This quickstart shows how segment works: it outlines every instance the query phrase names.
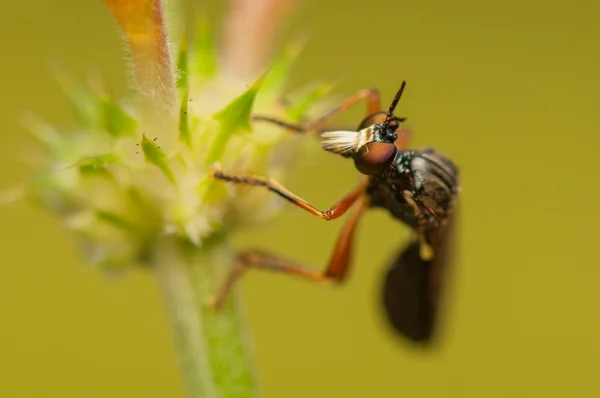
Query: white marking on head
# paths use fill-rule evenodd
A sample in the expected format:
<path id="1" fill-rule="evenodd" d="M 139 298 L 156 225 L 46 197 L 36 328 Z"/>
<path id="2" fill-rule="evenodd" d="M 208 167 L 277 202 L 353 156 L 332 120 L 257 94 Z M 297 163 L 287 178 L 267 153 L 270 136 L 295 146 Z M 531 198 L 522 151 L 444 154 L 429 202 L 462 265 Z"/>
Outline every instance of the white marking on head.
<path id="1" fill-rule="evenodd" d="M 343 155 L 353 153 L 355 152 L 360 138 L 360 133 L 352 131 L 332 131 L 330 132 L 326 132 L 321 135 L 325 140 L 321 144 L 325 150 Z"/>
<path id="2" fill-rule="evenodd" d="M 373 140 L 373 125 L 359 131 L 333 131 L 322 133 L 321 137 L 325 138 L 321 144 L 325 150 L 343 155 L 350 156 L 354 155 L 360 147 Z"/>

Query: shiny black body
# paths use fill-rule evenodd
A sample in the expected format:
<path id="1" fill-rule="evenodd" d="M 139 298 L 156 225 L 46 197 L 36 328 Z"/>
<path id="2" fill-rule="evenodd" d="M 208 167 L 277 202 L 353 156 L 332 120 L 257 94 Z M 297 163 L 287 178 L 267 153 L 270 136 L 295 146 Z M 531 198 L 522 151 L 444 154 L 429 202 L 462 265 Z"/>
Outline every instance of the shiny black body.
<path id="1" fill-rule="evenodd" d="M 405 86 L 403 81 L 387 112 L 381 111 L 368 115 L 359 125 L 355 133 L 328 134 L 323 148 L 347 158 L 352 158 L 356 169 L 362 174 L 368 176 L 365 193 L 370 207 L 386 209 L 396 220 L 410 227 L 413 233 L 411 238 L 389 262 L 382 288 L 382 303 L 391 326 L 401 335 L 413 342 L 430 344 L 439 328 L 440 308 L 443 303 L 442 294 L 446 284 L 447 272 L 452 259 L 448 252 L 452 216 L 459 190 L 459 169 L 446 155 L 430 148 L 414 150 L 407 149 L 409 132 L 400 125 L 407 119 L 395 116 L 394 112 Z"/>
<path id="2" fill-rule="evenodd" d="M 458 182 L 458 170 L 452 161 L 442 154 L 430 148 L 426 148 L 418 151 L 410 150 L 398 151 L 390 168 L 377 175 L 371 177 L 366 192 L 371 198 L 371 206 L 388 209 L 392 216 L 414 229 L 421 227 L 426 231 L 436 230 L 451 212 L 457 192 Z"/>
<path id="3" fill-rule="evenodd" d="M 410 242 L 391 260 L 384 278 L 382 292 L 382 303 L 391 326 L 410 340 L 417 343 L 431 343 L 439 326 L 439 314 L 441 289 L 444 283 L 449 260 L 447 252 L 448 221 L 453 209 L 458 189 L 458 170 L 454 163 L 444 155 L 430 148 L 426 148 L 417 151 L 407 150 L 399 151 L 389 168 L 381 173 L 371 177 L 366 192 L 370 197 L 372 206 L 386 209 L 395 218 L 406 224 L 416 231 L 422 230 L 421 239 L 425 239 L 434 250 L 434 257 L 426 260 L 420 255 L 421 242 L 418 238 Z"/>
<path id="4" fill-rule="evenodd" d="M 409 226 L 415 233 L 413 238 L 391 259 L 384 277 L 382 289 L 382 304 L 391 327 L 414 343 L 431 344 L 439 330 L 441 298 L 447 277 L 447 269 L 451 259 L 448 250 L 452 215 L 459 189 L 459 169 L 447 156 L 430 148 L 423 148 L 419 150 L 398 150 L 389 166 L 380 172 L 370 176 L 366 192 L 370 199 L 370 206 L 385 209 L 396 219 Z M 385 129 L 379 124 L 375 124 L 374 141 L 395 143 L 398 126 L 404 119 L 396 117 L 396 122 Z M 360 129 L 381 121 L 381 113 L 368 116 L 360 125 Z M 422 250 L 425 243 L 432 249 L 432 257 L 425 257 Z"/>

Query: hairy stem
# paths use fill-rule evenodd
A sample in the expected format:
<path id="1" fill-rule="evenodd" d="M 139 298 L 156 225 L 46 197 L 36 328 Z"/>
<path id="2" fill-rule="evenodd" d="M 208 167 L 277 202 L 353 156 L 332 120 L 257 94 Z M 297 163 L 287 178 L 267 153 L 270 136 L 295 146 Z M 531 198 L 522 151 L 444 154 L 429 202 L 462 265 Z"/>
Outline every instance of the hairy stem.
<path id="1" fill-rule="evenodd" d="M 176 92 L 173 65 L 171 58 L 166 25 L 165 25 L 163 0 L 103 0 L 111 12 L 124 33 L 127 40 L 133 68 L 137 90 L 139 94 L 142 124 L 141 131 L 148 133 L 149 128 L 154 130 L 166 149 L 173 147 L 177 141 L 177 136 L 169 133 L 176 130 Z"/>
<path id="2" fill-rule="evenodd" d="M 172 325 L 177 348 L 179 352 L 184 381 L 188 398 L 254 398 L 259 396 L 253 372 L 248 338 L 245 332 L 240 305 L 236 297 L 232 297 L 224 308 L 217 313 L 204 306 L 205 301 L 216 289 L 225 272 L 229 269 L 234 258 L 233 253 L 224 242 L 216 242 L 200 248 L 168 238 L 161 238 L 165 240 L 155 246 L 153 264 L 157 270 L 157 277 L 166 302 L 166 306 Z"/>

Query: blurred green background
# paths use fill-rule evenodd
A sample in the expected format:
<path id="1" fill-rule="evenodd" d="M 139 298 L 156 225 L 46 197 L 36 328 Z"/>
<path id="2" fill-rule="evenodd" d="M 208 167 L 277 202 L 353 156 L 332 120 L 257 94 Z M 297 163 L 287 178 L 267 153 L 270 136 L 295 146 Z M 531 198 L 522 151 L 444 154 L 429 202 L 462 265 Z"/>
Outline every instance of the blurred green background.
<path id="1" fill-rule="evenodd" d="M 597 250 L 600 193 L 596 149 L 600 141 L 597 110 L 600 97 L 600 4 L 588 1 L 420 2 L 373 0 L 354 4 L 314 0 L 306 2 L 288 28 L 289 34 L 309 32 L 312 37 L 295 71 L 293 85 L 344 76 L 335 94 L 343 97 L 363 87 L 379 87 L 387 103 L 404 78 L 409 83 L 398 113 L 407 116 L 415 132 L 415 146 L 430 145 L 451 156 L 461 166 L 463 188 L 458 235 L 460 259 L 454 278 L 446 332 L 440 349 L 430 353 L 417 350 L 390 334 L 379 310 L 379 289 L 386 261 L 409 234 L 382 211 L 369 212 L 362 225 L 356 250 L 356 264 L 348 284 L 333 290 L 275 275 L 253 272 L 241 284 L 254 341 L 261 384 L 266 397 L 595 397 L 600 396 L 600 263 Z M 82 265 L 73 241 L 54 217 L 29 206 L 0 207 L 0 397 L 183 397 L 164 309 L 152 274 L 139 272 L 115 280 Z M 31 110 L 54 123 L 67 125 L 72 119 L 67 101 L 50 73 L 53 65 L 67 66 L 79 79 L 99 72 L 117 93 L 124 91 L 123 44 L 112 19 L 100 1 L 6 2 L 0 15 L 1 91 L 0 187 L 12 186 L 28 175 L 21 158 L 35 154 L 36 144 L 19 124 L 20 111 Z M 238 238 L 240 247 L 259 245 L 316 266 L 324 265 L 341 223 L 325 223 L 292 207 L 284 218 L 268 230 L 248 232 Z M 316 142 L 311 166 L 298 172 L 288 186 L 321 208 L 331 205 L 353 186 L 356 176 L 350 163 L 319 150 Z M 361 106 L 341 118 L 354 125 L 363 117 Z M 206 4 L 215 17 L 224 4 Z"/>

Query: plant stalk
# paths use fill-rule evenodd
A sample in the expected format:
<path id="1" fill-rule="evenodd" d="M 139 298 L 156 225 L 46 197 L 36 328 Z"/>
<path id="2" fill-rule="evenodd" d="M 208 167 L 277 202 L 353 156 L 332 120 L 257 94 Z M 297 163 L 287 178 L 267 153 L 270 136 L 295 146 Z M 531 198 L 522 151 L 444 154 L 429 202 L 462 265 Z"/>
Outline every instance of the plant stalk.
<path id="1" fill-rule="evenodd" d="M 182 370 L 187 398 L 258 398 L 259 394 L 252 364 L 249 337 L 246 333 L 240 304 L 234 292 L 222 310 L 215 312 L 205 305 L 206 299 L 215 292 L 226 271 L 230 268 L 234 259 L 234 252 L 222 241 L 208 244 L 200 248 L 184 242 L 178 241 L 171 237 L 162 237 L 160 242 L 155 247 L 152 259 L 171 323 Z"/>

